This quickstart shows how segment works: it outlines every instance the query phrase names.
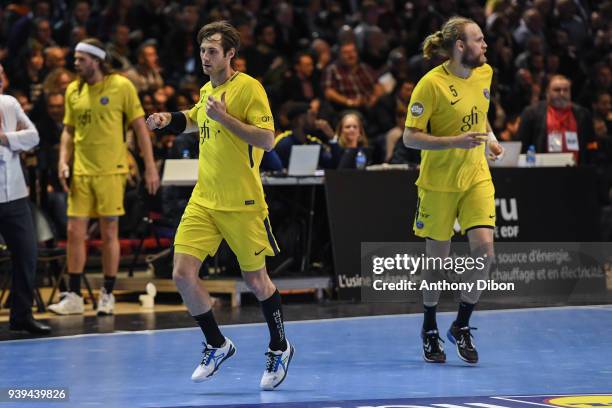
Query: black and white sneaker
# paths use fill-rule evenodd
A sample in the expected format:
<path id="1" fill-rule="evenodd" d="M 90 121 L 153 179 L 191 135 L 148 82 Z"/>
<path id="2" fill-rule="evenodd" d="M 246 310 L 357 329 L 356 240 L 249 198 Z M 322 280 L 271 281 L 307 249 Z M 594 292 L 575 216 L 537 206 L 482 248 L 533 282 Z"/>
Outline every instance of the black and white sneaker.
<path id="1" fill-rule="evenodd" d="M 460 358 L 464 361 L 471 364 L 476 364 L 478 361 L 478 353 L 472 339 L 471 330 L 476 330 L 476 328 L 467 326 L 463 327 L 458 327 L 452 324 L 447 333 L 447 336 L 451 343 L 456 345 L 457 353 Z"/>
<path id="2" fill-rule="evenodd" d="M 426 362 L 435 363 L 444 363 L 446 360 L 446 355 L 443 348 L 442 344 L 444 341 L 440 338 L 438 329 L 426 331 L 422 330 L 421 335 L 423 343 L 423 357 Z"/>

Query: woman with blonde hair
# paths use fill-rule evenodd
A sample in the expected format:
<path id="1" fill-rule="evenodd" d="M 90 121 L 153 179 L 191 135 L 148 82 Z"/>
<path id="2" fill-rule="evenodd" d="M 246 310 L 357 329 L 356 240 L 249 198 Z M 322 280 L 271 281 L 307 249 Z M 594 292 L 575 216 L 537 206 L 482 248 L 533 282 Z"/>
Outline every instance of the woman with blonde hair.
<path id="1" fill-rule="evenodd" d="M 342 115 L 340 120 L 337 125 L 335 135 L 341 148 L 347 148 L 368 147 L 368 141 L 364 127 L 364 121 L 361 114 L 356 111 L 345 111 Z"/>

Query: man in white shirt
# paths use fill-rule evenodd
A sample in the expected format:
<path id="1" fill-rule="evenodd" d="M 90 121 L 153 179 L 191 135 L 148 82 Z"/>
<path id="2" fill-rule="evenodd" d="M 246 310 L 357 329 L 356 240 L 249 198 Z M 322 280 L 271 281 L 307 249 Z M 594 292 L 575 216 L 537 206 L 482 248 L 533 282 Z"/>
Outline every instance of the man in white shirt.
<path id="1" fill-rule="evenodd" d="M 0 64 L 0 233 L 3 237 L 10 252 L 13 269 L 11 291 L 10 330 L 23 330 L 35 334 L 50 334 L 50 327 L 35 320 L 32 315 L 33 292 L 35 283 L 37 248 L 36 236 L 30 209 L 28 203 L 28 193 L 20 163 L 19 152 L 29 150 L 37 145 L 39 141 L 38 132 L 15 98 L 1 94 L 3 90 L 3 68 Z"/>

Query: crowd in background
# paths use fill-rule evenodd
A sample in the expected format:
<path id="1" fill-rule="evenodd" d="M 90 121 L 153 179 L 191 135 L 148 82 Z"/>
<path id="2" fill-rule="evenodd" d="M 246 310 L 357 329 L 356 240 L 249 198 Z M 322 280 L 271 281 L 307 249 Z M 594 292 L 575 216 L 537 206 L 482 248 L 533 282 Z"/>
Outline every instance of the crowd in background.
<path id="1" fill-rule="evenodd" d="M 311 1 L 245 0 L 241 1 L 95 0 L 20 0 L 0 5 L 0 60 L 7 74 L 6 91 L 16 97 L 39 130 L 41 142 L 37 150 L 24 156 L 33 198 L 51 212 L 61 213 L 63 204 L 56 172 L 59 139 L 61 135 L 65 88 L 74 78 L 73 47 L 84 38 L 95 37 L 105 42 L 113 69 L 132 80 L 138 90 L 145 112 L 188 110 L 199 98 L 199 90 L 206 80 L 202 72 L 196 35 L 201 25 L 224 18 L 236 26 L 241 35 L 241 47 L 233 67 L 260 80 L 269 96 L 279 136 L 277 156 L 264 159 L 264 169 L 275 170 L 286 165 L 287 144 L 319 143 L 323 147 L 320 165 L 327 168 L 339 166 L 342 154 L 333 144 L 345 149 L 368 146 L 370 163 L 418 163 L 419 153 L 405 150 L 401 142 L 407 105 L 415 84 L 429 69 L 441 63 L 441 59 L 424 60 L 420 48 L 425 37 L 438 29 L 447 18 L 458 14 L 471 18 L 482 27 L 488 47 L 486 57 L 494 69 L 489 120 L 499 140 L 521 140 L 521 116 L 525 109 L 546 99 L 549 78 L 560 73 L 571 80 L 572 102 L 588 110 L 593 132 L 581 148 L 589 151 L 580 165 L 597 165 L 601 174 L 609 174 L 612 161 L 612 70 L 612 1 L 578 0 L 377 0 Z M 197 139 L 190 136 L 152 134 L 156 158 L 161 164 L 165 158 L 197 157 Z M 139 156 L 132 142 L 133 169 L 130 185 L 138 185 Z M 608 184 L 600 200 L 609 201 Z"/>

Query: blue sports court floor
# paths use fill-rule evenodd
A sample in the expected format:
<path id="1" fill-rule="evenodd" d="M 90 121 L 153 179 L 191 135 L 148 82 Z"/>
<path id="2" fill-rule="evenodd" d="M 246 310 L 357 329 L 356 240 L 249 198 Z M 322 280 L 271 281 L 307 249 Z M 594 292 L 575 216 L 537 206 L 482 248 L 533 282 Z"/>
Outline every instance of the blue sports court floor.
<path id="1" fill-rule="evenodd" d="M 8 341 L 0 343 L 0 388 L 26 387 L 39 388 L 64 387 L 69 389 L 69 402 L 38 402 L 0 403 L 0 408 L 11 406 L 20 407 L 258 407 L 268 403 L 270 407 L 381 407 L 480 408 L 552 406 L 569 408 L 612 407 L 612 396 L 589 396 L 585 401 L 551 397 L 563 394 L 612 394 L 612 306 L 590 306 L 514 310 L 480 311 L 471 319 L 481 361 L 477 366 L 468 366 L 459 359 L 447 340 L 447 364 L 427 364 L 422 360 L 419 333 L 422 315 L 401 315 L 291 322 L 286 327 L 288 337 L 297 348 L 287 379 L 275 392 L 261 392 L 258 387 L 263 368 L 268 335 L 265 324 L 225 326 L 223 332 L 235 342 L 237 352 L 210 381 L 198 384 L 190 382 L 190 375 L 200 357 L 202 335 L 199 328 L 89 335 L 35 340 Z M 440 313 L 439 328 L 445 332 L 455 313 Z"/>

